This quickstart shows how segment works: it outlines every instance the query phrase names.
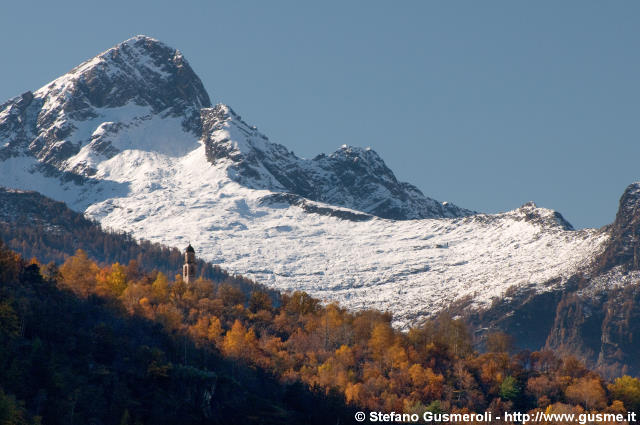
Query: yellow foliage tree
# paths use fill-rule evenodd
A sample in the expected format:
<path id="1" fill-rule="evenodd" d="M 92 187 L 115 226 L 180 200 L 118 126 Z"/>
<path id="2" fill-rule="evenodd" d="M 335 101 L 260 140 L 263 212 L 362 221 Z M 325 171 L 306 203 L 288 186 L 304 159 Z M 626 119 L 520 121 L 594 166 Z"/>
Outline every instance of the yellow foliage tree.
<path id="1" fill-rule="evenodd" d="M 342 345 L 336 350 L 335 354 L 336 360 L 341 364 L 348 368 L 355 366 L 355 360 L 354 353 L 352 348 L 346 345 Z"/>
<path id="2" fill-rule="evenodd" d="M 395 344 L 387 350 L 385 357 L 388 363 L 392 368 L 397 369 L 406 369 L 408 366 L 408 358 L 405 349 L 399 344 Z"/>
<path id="3" fill-rule="evenodd" d="M 628 410 L 636 411 L 640 410 L 640 380 L 626 375 L 615 379 L 613 383 L 608 386 L 610 393 L 615 400 L 620 400 Z"/>
<path id="4" fill-rule="evenodd" d="M 241 358 L 244 356 L 245 346 L 244 348 L 246 330 L 240 321 L 236 319 L 231 329 L 225 333 L 222 345 L 222 349 L 225 354 L 232 357 Z"/>
<path id="5" fill-rule="evenodd" d="M 161 303 L 166 303 L 169 299 L 169 284 L 166 275 L 159 271 L 156 278 L 152 284 L 152 295 L 155 302 Z"/>
<path id="6" fill-rule="evenodd" d="M 145 297 L 148 293 L 146 285 L 140 284 L 129 284 L 126 288 L 120 297 L 124 306 L 130 313 L 134 313 L 139 306 L 140 300 Z"/>
<path id="7" fill-rule="evenodd" d="M 203 316 L 204 317 L 199 317 L 195 324 L 191 325 L 189 328 L 189 334 L 198 342 L 204 341 L 208 340 L 208 333 L 210 322 L 209 317 Z"/>
<path id="8" fill-rule="evenodd" d="M 363 387 L 362 383 L 355 383 L 357 384 L 348 383 L 345 390 L 345 396 L 347 403 L 356 404 L 361 404 L 361 395 Z"/>
<path id="9" fill-rule="evenodd" d="M 126 276 L 125 272 L 125 268 L 117 262 L 111 266 L 111 270 L 106 277 L 106 289 L 108 294 L 118 298 L 122 293 L 123 293 L 127 286 Z"/>
<path id="10" fill-rule="evenodd" d="M 186 284 L 182 279 L 182 275 L 178 274 L 176 274 L 174 283 L 171 288 L 171 296 L 176 299 L 181 299 L 182 297 L 185 293 L 187 289 Z"/>
<path id="11" fill-rule="evenodd" d="M 606 404 L 606 394 L 598 378 L 583 377 L 585 378 L 578 379 L 574 384 L 568 386 L 565 392 L 566 398 L 574 403 L 580 404 L 587 409 L 596 409 L 603 408 Z"/>
<path id="12" fill-rule="evenodd" d="M 221 338 L 223 331 L 221 323 L 218 317 L 214 316 L 210 316 L 209 325 L 207 336 L 208 340 L 215 343 L 216 345 L 220 344 Z"/>
<path id="13" fill-rule="evenodd" d="M 69 257 L 60 268 L 60 273 L 62 277 L 62 282 L 64 286 L 68 287 L 77 294 L 83 297 L 87 297 L 96 283 L 96 275 L 99 269 L 95 262 L 89 259 L 85 251 L 78 249 L 74 256 Z"/>
<path id="14" fill-rule="evenodd" d="M 155 314 L 158 321 L 166 328 L 171 331 L 179 329 L 182 325 L 183 317 L 182 313 L 179 309 L 174 306 L 170 304 L 160 304 L 157 308 Z"/>
<path id="15" fill-rule="evenodd" d="M 385 322 L 381 323 L 377 323 L 374 327 L 371 334 L 368 345 L 370 349 L 374 359 L 378 360 L 382 359 L 386 351 L 391 345 L 393 343 L 394 335 L 393 330 L 389 324 Z"/>

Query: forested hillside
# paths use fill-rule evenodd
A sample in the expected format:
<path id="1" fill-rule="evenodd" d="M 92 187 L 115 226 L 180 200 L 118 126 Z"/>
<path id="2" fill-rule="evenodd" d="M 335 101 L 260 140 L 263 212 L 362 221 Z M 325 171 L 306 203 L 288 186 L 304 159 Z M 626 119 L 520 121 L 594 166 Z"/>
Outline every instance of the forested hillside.
<path id="1" fill-rule="evenodd" d="M 549 351 L 513 353 L 507 334 L 490 334 L 485 354 L 474 352 L 469 333 L 463 322 L 444 316 L 403 334 L 390 326 L 391 315 L 374 311 L 350 313 L 334 304 L 325 305 L 301 292 L 282 296 L 282 305 L 275 307 L 266 292 L 254 291 L 248 296 L 229 284 L 201 279 L 187 286 L 178 276 L 174 281 L 160 272 L 145 273 L 117 264 L 100 266 L 80 250 L 58 268 L 25 261 L 4 247 L 0 249 L 0 318 L 3 337 L 0 344 L 0 383 L 2 402 L 14 423 L 79 423 L 337 423 L 350 423 L 353 411 L 346 404 L 365 410 L 417 412 L 521 411 L 570 412 L 620 412 L 640 408 L 640 381 L 627 376 L 608 383 L 572 357 L 560 358 Z"/>
<path id="2" fill-rule="evenodd" d="M 92 285 L 80 296 L 64 288 L 79 284 L 79 279 L 98 269 L 96 265 L 82 256 L 74 258 L 62 268 L 68 276 L 62 277 L 48 267 L 43 278 L 38 264 L 26 262 L 0 244 L 0 424 L 206 424 L 259 423 L 279 424 L 304 423 L 327 424 L 353 417 L 340 398 L 310 389 L 296 382 L 283 383 L 264 370 L 226 359 L 213 346 L 205 346 L 172 328 L 172 311 L 159 311 L 156 321 L 128 312 L 126 305 L 112 296 L 102 297 L 96 295 L 105 283 L 110 289 L 126 281 L 129 294 L 134 287 L 131 272 L 120 275 L 122 269 L 116 265 L 101 270 L 112 270 L 99 285 L 97 275 L 83 282 Z M 151 277 L 138 275 L 140 286 Z M 89 265 L 84 271 L 76 267 Z"/>
<path id="3" fill-rule="evenodd" d="M 64 203 L 55 201 L 36 192 L 12 190 L 0 187 L 0 238 L 11 249 L 17 252 L 24 258 L 36 257 L 43 264 L 51 262 L 61 264 L 70 256 L 80 249 L 97 262 L 103 264 L 119 263 L 135 269 L 146 271 L 158 270 L 171 277 L 177 273 L 181 273 L 184 257 L 180 250 L 143 240 L 136 240 L 128 234 L 115 230 L 103 230 L 99 224 L 68 208 Z M 196 267 L 198 276 L 218 282 L 225 281 L 241 289 L 248 294 L 253 290 L 258 289 L 268 292 L 275 302 L 279 296 L 277 292 L 266 288 L 240 276 L 232 276 L 217 266 L 196 258 Z"/>

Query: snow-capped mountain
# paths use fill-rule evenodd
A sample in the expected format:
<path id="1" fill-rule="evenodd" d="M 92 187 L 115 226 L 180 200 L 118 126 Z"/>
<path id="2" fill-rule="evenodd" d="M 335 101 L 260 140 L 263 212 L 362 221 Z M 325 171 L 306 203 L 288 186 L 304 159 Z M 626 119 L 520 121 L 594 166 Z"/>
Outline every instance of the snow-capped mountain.
<path id="1" fill-rule="evenodd" d="M 28 92 L 0 106 L 0 158 L 27 156 L 37 159 L 40 168 L 90 177 L 95 173 L 97 164 L 116 155 L 121 151 L 134 148 L 175 156 L 184 154 L 195 148 L 201 132 L 200 115 L 201 108 L 210 106 L 210 100 L 201 82 L 178 51 L 147 37 L 139 36 L 126 41 L 83 63 L 66 74 L 34 92 Z"/>
<path id="2" fill-rule="evenodd" d="M 510 212 L 491 215 L 477 213 L 425 197 L 415 186 L 399 182 L 374 150 L 344 146 L 333 153 L 307 160 L 274 143 L 224 105 L 210 106 L 209 98 L 197 76 L 180 53 L 151 38 L 138 36 L 115 46 L 40 89 L 10 100 L 0 107 L 0 185 L 38 191 L 96 219 L 106 227 L 133 232 L 134 236 L 183 248 L 189 240 L 202 257 L 279 289 L 300 289 L 351 308 L 370 307 L 393 311 L 398 327 L 460 301 L 475 307 L 488 306 L 512 287 L 527 287 L 540 293 L 551 289 L 547 281 L 559 285 L 604 249 L 610 233 L 596 230 L 574 230 L 559 214 L 530 203 Z"/>
<path id="3" fill-rule="evenodd" d="M 282 146 L 268 142 L 267 138 L 245 123 L 224 104 L 209 109 L 210 100 L 202 84 L 180 52 L 148 37 L 138 36 L 124 42 L 83 63 L 66 74 L 33 93 L 28 92 L 0 106 L 0 159 L 27 157 L 38 161 L 31 165 L 48 175 L 65 175 L 66 179 L 92 178 L 96 173 L 98 164 L 126 150 L 133 149 L 179 157 L 196 148 L 201 136 L 206 145 L 207 157 L 212 164 L 223 158 L 232 159 L 236 164 L 229 168 L 229 177 L 252 188 L 291 193 L 307 198 L 356 209 L 383 217 L 401 219 L 463 216 L 473 213 L 448 203 L 441 203 L 426 197 L 412 185 L 399 182 L 374 151 L 346 147 L 328 157 L 321 156 L 311 161 L 301 160 Z"/>

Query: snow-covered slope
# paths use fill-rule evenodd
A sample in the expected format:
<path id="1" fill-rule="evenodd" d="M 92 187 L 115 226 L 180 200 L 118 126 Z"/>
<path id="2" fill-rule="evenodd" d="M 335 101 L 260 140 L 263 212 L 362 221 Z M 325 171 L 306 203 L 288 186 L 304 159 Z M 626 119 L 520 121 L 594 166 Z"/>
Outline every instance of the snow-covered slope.
<path id="1" fill-rule="evenodd" d="M 393 311 L 398 327 L 464 299 L 475 307 L 486 306 L 512 286 L 529 286 L 545 292 L 544 282 L 571 274 L 600 252 L 609 234 L 594 230 L 574 231 L 558 213 L 527 204 L 517 210 L 495 215 L 479 214 L 425 197 L 416 187 L 398 181 L 375 151 L 344 146 L 333 154 L 304 160 L 266 138 L 223 104 L 209 109 L 209 99 L 197 77 L 179 52 L 141 35 L 116 46 L 41 89 L 11 100 L 0 107 L 0 185 L 39 191 L 99 220 L 104 226 L 132 232 L 135 236 L 183 248 L 190 241 L 200 256 L 279 289 L 301 289 L 326 300 L 335 300 L 350 308 L 371 307 Z"/>
<path id="2" fill-rule="evenodd" d="M 170 245 L 185 246 L 189 240 L 202 256 L 232 271 L 254 277 L 260 282 L 282 289 L 301 289 L 324 299 L 335 300 L 350 308 L 372 307 L 393 311 L 399 324 L 423 314 L 433 313 L 454 301 L 472 296 L 475 306 L 488 306 L 494 297 L 500 297 L 511 285 L 538 285 L 541 291 L 548 290 L 542 284 L 552 278 L 569 275 L 591 258 L 608 236 L 595 230 L 568 231 L 552 211 L 529 204 L 510 212 L 494 215 L 479 215 L 454 219 L 390 220 L 375 217 L 365 221 L 344 220 L 333 216 L 309 213 L 299 206 L 263 202 L 271 191 L 250 189 L 228 178 L 226 174 L 228 163 L 213 165 L 207 163 L 202 146 L 178 161 L 139 151 L 116 157 L 102 164 L 98 173 L 101 178 L 132 183 L 129 196 L 96 203 L 87 209 L 87 213 L 109 227 L 131 231 L 135 235 Z M 137 168 L 129 168 L 129 163 L 139 163 Z"/>

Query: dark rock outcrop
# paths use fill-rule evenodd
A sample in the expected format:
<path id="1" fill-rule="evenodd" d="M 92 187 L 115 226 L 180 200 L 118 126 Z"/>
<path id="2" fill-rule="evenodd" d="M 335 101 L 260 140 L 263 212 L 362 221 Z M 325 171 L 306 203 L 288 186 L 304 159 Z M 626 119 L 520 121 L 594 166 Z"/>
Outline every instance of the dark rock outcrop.
<path id="1" fill-rule="evenodd" d="M 611 236 L 610 242 L 600 258 L 597 264 L 601 271 L 607 270 L 617 265 L 622 265 L 631 270 L 638 270 L 640 267 L 640 254 L 639 250 L 640 238 L 640 183 L 636 182 L 627 187 L 619 201 L 619 208 L 614 222 L 609 229 Z"/>
<path id="2" fill-rule="evenodd" d="M 557 211 L 553 211 L 549 214 L 544 215 L 534 202 L 529 202 L 518 208 L 524 215 L 524 220 L 528 222 L 534 223 L 546 228 L 550 228 L 555 227 L 564 230 L 574 230 L 573 226 Z"/>

